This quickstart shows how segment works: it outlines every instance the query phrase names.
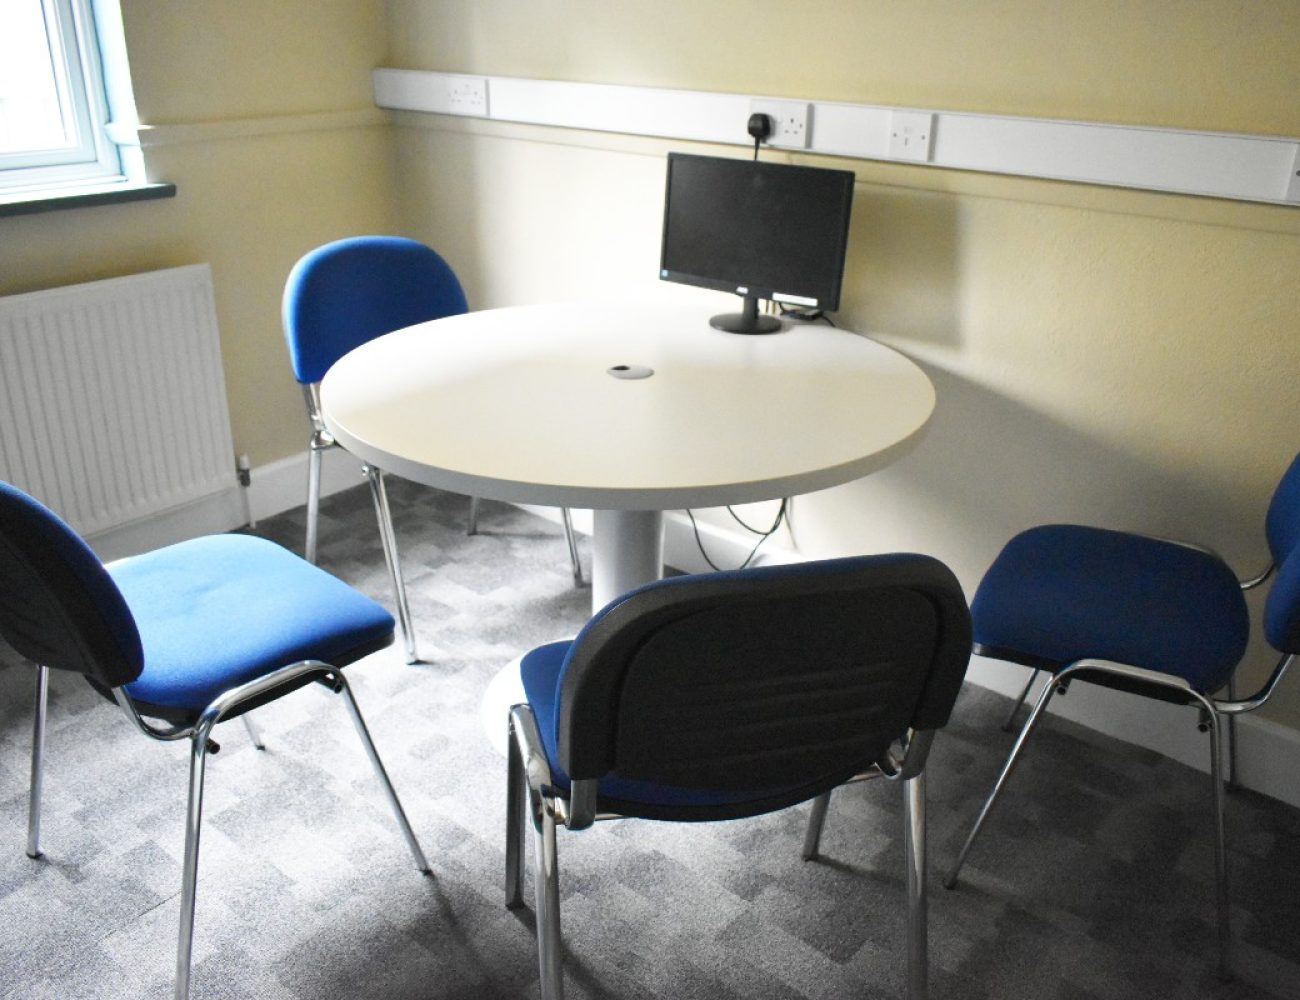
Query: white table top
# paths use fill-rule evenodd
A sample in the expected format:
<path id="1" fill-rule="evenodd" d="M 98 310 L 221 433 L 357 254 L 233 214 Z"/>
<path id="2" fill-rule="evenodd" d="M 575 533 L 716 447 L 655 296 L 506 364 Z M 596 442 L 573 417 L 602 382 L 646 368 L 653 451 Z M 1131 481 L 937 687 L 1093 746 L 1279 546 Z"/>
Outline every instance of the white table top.
<path id="1" fill-rule="evenodd" d="M 731 504 L 797 495 L 848 482 L 887 465 L 914 447 L 934 409 L 934 389 L 921 369 L 897 352 L 866 338 L 822 325 L 796 325 L 776 335 L 744 336 L 713 330 L 707 323 L 714 310 L 695 305 L 585 303 L 525 306 L 473 312 L 408 328 L 377 339 L 347 354 L 325 375 L 320 392 L 326 426 L 345 449 L 389 473 L 451 491 L 513 502 L 620 510 L 658 510 Z M 613 378 L 606 370 L 617 365 L 649 366 L 655 374 L 642 380 Z"/>

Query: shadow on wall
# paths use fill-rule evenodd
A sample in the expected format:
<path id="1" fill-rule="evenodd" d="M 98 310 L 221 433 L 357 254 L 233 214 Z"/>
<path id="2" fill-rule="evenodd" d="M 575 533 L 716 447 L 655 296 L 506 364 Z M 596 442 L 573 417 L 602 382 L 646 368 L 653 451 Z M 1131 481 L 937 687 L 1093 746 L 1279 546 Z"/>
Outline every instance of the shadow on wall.
<path id="1" fill-rule="evenodd" d="M 859 185 L 856 189 L 840 311 L 845 327 L 862 330 L 905 330 L 910 339 L 937 347 L 953 348 L 960 345 L 959 288 L 959 206 L 956 199 L 943 193 Z"/>
<path id="2" fill-rule="evenodd" d="M 1230 484 L 1219 474 L 1161 467 L 948 371 L 923 365 L 936 388 L 936 412 L 924 439 L 912 454 L 883 470 L 848 485 L 797 499 L 791 521 L 798 549 L 810 556 L 879 551 L 919 551 L 939 557 L 954 569 L 970 596 L 990 563 L 1011 535 L 1036 524 L 1058 522 L 1080 523 L 1192 541 L 1220 552 L 1240 577 L 1252 575 L 1268 563 L 1262 524 L 1273 484 Z M 1247 660 L 1251 674 L 1271 666 L 1272 657 L 1257 641 Z M 1292 455 L 1277 456 L 1279 477 Z M 1256 591 L 1252 604 L 1259 605 L 1265 595 Z"/>
<path id="3" fill-rule="evenodd" d="M 924 439 L 912 454 L 879 473 L 803 500 L 803 546 L 834 540 L 870 543 L 903 540 L 961 565 L 984 567 L 1011 534 L 1038 523 L 1068 521 L 1199 541 L 1217 550 L 1245 576 L 1267 562 L 1262 525 L 1272 483 L 1250 493 L 1227 489 L 1222 476 L 1164 468 L 994 392 L 958 374 L 923 364 L 937 392 L 936 412 Z M 817 527 L 829 506 L 834 536 L 817 537 Z M 1279 476 L 1292 456 L 1278 455 Z"/>
<path id="4" fill-rule="evenodd" d="M 838 515 L 826 523 L 824 541 L 840 550 L 860 537 L 877 537 L 880 522 L 916 541 L 938 534 L 968 541 L 955 551 L 956 557 L 974 541 L 989 561 L 1009 535 L 1036 523 L 1065 520 L 1197 540 L 1218 549 L 1244 576 L 1265 563 L 1262 523 L 1269 493 L 1293 453 L 1257 457 L 1258 477 L 1241 478 L 1242 462 L 1230 469 L 1198 465 L 1187 453 L 1165 455 L 1143 444 L 1141 427 L 1128 428 L 1126 439 L 1105 438 L 1026 405 L 956 371 L 921 362 L 937 389 L 936 412 L 926 438 L 911 457 L 866 479 L 832 492 Z M 841 326 L 862 331 L 889 331 L 888 342 L 906 354 L 910 345 L 927 358 L 950 358 L 960 367 L 971 294 L 970 248 L 963 248 L 962 203 L 947 193 L 858 185 L 843 294 Z M 1210 434 L 1221 413 L 1188 400 L 1179 433 L 1196 438 L 1198 420 Z M 845 523 L 842 496 L 871 515 L 860 530 Z M 1077 376 L 1113 380 L 1114 372 L 1101 367 Z M 806 513 L 818 504 L 804 504 L 807 539 L 818 527 Z M 1016 361 L 1031 372 L 1036 359 L 1027 352 Z M 1017 272 L 1000 269 L 994 277 L 1006 281 Z"/>
<path id="5" fill-rule="evenodd" d="M 918 453 L 914 472 L 923 489 L 945 491 L 967 510 L 984 512 L 982 523 L 998 523 L 1010 533 L 1047 520 L 1065 520 L 1175 537 L 1198 538 L 1222 551 L 1229 560 L 1263 561 L 1262 525 L 1267 496 L 1246 497 L 1241 490 L 1227 490 L 1224 478 L 1213 471 L 1166 468 L 1008 398 L 955 373 L 930 367 L 926 370 L 935 385 L 939 401 L 931 431 Z M 1279 456 L 1279 470 L 1285 468 L 1286 456 Z"/>
<path id="6" fill-rule="evenodd" d="M 484 269 L 485 251 L 478 214 L 483 195 L 483 184 L 478 167 L 481 152 L 473 141 L 456 141 L 456 137 L 414 126 L 395 129 L 395 191 L 399 192 L 399 234 L 424 242 L 444 257 L 452 267 L 466 294 L 470 310 L 483 309 L 488 278 Z"/>

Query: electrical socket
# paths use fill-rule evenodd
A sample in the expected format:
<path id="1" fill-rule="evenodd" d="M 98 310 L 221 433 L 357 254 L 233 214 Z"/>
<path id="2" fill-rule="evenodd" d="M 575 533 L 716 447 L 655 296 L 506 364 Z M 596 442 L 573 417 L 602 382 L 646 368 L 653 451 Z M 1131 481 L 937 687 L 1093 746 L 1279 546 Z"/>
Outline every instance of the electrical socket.
<path id="1" fill-rule="evenodd" d="M 1300 147 L 1298 147 L 1290 169 L 1287 190 L 1285 196 L 1285 200 L 1295 203 L 1300 203 Z"/>
<path id="2" fill-rule="evenodd" d="M 487 117 L 488 112 L 488 98 L 487 79 L 480 77 L 457 76 L 447 79 L 447 99 L 449 113 L 471 116 Z"/>
<path id="3" fill-rule="evenodd" d="M 925 162 L 930 161 L 933 142 L 933 129 L 934 115 L 930 113 L 918 112 L 892 111 L 890 120 L 889 155 L 891 159 Z"/>
<path id="4" fill-rule="evenodd" d="M 804 149 L 809 147 L 810 133 L 809 123 L 810 115 L 810 106 L 808 102 L 755 99 L 750 102 L 750 114 L 766 114 L 772 120 L 772 133 L 766 141 L 768 145 L 787 148 Z"/>

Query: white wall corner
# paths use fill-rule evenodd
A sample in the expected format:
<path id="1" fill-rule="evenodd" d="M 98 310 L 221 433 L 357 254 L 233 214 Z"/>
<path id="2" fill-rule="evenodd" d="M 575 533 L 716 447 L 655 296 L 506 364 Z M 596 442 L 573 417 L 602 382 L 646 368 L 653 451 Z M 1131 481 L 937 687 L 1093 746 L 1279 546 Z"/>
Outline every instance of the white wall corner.
<path id="1" fill-rule="evenodd" d="M 249 499 L 254 520 L 262 520 L 306 503 L 308 461 L 306 451 L 256 468 L 252 471 Z M 335 447 L 322 454 L 321 495 L 328 496 L 364 482 L 361 461 L 343 449 Z"/>

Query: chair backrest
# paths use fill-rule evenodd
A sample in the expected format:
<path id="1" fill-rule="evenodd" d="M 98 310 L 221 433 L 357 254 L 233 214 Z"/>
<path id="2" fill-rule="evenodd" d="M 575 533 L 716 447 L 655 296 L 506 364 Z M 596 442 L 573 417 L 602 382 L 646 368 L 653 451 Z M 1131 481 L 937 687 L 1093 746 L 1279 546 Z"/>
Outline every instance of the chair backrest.
<path id="1" fill-rule="evenodd" d="M 561 766 L 575 779 L 598 778 L 613 770 L 622 778 L 726 792 L 790 786 L 827 777 L 832 785 L 872 765 L 907 729 L 936 729 L 946 723 L 970 658 L 971 631 L 967 604 L 953 573 L 937 560 L 916 554 L 848 558 L 669 579 L 637 589 L 608 606 L 589 622 L 572 645 L 557 689 L 557 747 Z"/>
<path id="2" fill-rule="evenodd" d="M 80 672 L 110 688 L 138 678 L 143 666 L 143 651 L 135 621 L 119 590 L 97 556 L 65 522 L 33 498 L 9 484 L 0 482 L 0 633 L 19 654 L 46 667 Z"/>
<path id="3" fill-rule="evenodd" d="M 1274 648 L 1285 653 L 1300 653 L 1300 454 L 1296 455 L 1275 491 L 1266 518 L 1266 535 L 1276 569 L 1276 576 L 1271 586 L 1265 607 L 1264 625 L 1266 637 Z"/>
<path id="4" fill-rule="evenodd" d="M 448 263 L 428 246 L 410 239 L 388 236 L 361 236 L 331 242 L 308 253 L 294 266 L 287 280 L 282 305 L 283 325 L 295 377 L 302 385 L 319 382 L 331 365 L 347 352 L 379 336 L 410 325 L 467 312 L 468 305 L 461 285 Z"/>

